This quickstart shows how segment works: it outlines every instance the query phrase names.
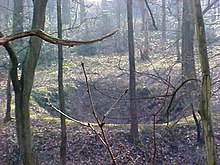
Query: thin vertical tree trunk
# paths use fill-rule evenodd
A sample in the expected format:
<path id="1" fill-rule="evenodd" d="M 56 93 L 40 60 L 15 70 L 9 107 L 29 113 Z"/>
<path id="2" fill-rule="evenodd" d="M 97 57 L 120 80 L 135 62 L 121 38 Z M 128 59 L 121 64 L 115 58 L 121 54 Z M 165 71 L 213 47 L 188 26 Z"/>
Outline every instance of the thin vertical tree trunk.
<path id="1" fill-rule="evenodd" d="M 65 104 L 64 95 L 63 78 L 63 49 L 62 45 L 58 45 L 58 79 L 59 97 L 59 103 L 60 109 L 64 114 L 65 112 Z M 60 152 L 61 164 L 64 165 L 66 164 L 66 155 L 67 141 L 66 124 L 65 118 L 62 114 L 60 117 L 61 121 L 61 141 Z M 58 38 L 62 39 L 62 29 L 61 8 L 61 0 L 57 0 L 57 13 L 58 31 Z"/>
<path id="2" fill-rule="evenodd" d="M 214 133 L 212 120 L 211 111 L 211 83 L 210 72 L 209 61 L 208 57 L 206 39 L 205 28 L 204 24 L 203 17 L 200 0 L 193 0 L 194 12 L 195 17 L 196 19 L 196 23 L 197 37 L 199 48 L 198 46 L 200 60 L 202 75 L 202 81 L 201 102 L 201 108 L 199 112 L 201 116 L 201 119 L 203 124 L 204 132 L 204 136 L 206 148 L 206 150 L 208 165 L 216 165 L 217 163 L 216 147 L 214 137 Z"/>
<path id="3" fill-rule="evenodd" d="M 86 20 L 86 13 L 85 4 L 85 0 L 81 0 L 79 1 L 80 3 L 80 24 L 81 24 L 85 25 L 83 26 L 84 28 L 85 34 L 87 35 L 89 31 L 88 28 L 88 22 Z"/>
<path id="4" fill-rule="evenodd" d="M 178 26 L 177 24 L 176 40 L 177 40 L 176 43 L 177 58 L 177 62 L 180 62 L 181 61 L 180 46 L 180 34 L 181 30 L 180 15 L 180 4 L 179 0 L 177 0 L 176 4 L 177 6 L 177 10 L 176 8 L 177 12 L 177 22 Z"/>
<path id="5" fill-rule="evenodd" d="M 148 36 L 149 38 L 148 31 L 148 19 L 147 21 L 148 15 L 145 3 L 143 2 L 145 1 L 141 2 L 140 3 L 142 15 L 142 26 L 144 33 L 144 38 L 143 47 L 140 53 L 141 53 L 141 60 L 147 60 L 151 59 L 149 57 L 149 41 Z"/>
<path id="6" fill-rule="evenodd" d="M 162 0 L 162 41 L 165 42 L 166 40 L 166 0 Z"/>
<path id="7" fill-rule="evenodd" d="M 85 19 L 86 15 L 85 8 L 85 1 L 83 0 L 78 1 L 80 2 L 79 6 L 80 4 L 80 15 L 79 13 L 80 17 L 80 24 L 82 24 Z"/>
<path id="8" fill-rule="evenodd" d="M 130 79 L 129 83 L 130 95 L 130 111 L 131 121 L 130 134 L 131 136 L 135 141 L 139 139 L 138 124 L 137 114 L 136 105 L 136 88 L 135 69 L 135 59 L 134 55 L 135 55 L 134 49 L 134 45 L 133 22 L 133 13 L 132 4 L 132 0 L 127 0 L 127 12 L 128 30 L 128 37 L 129 55 L 129 61 Z"/>
<path id="9" fill-rule="evenodd" d="M 64 0 L 60 1 L 62 2 L 62 10 L 63 8 L 62 12 L 62 16 L 63 24 L 68 25 L 70 25 L 71 21 L 70 6 L 70 0 Z"/>
<path id="10" fill-rule="evenodd" d="M 14 0 L 14 5 L 13 20 L 13 33 L 15 33 L 22 32 L 23 30 L 23 16 L 24 18 L 23 11 L 23 0 Z"/>
<path id="11" fill-rule="evenodd" d="M 10 68 L 8 72 L 7 83 L 7 101 L 6 108 L 6 112 L 4 120 L 5 123 L 9 122 L 12 118 L 11 117 L 11 81 L 10 72 Z M 10 66 L 11 68 L 11 65 Z"/>
<path id="12" fill-rule="evenodd" d="M 13 17 L 13 33 L 23 32 L 23 0 L 14 0 L 14 4 Z M 8 73 L 7 86 L 7 106 L 6 113 L 5 117 L 4 122 L 6 122 L 10 121 L 11 117 L 11 86 L 10 69 Z M 21 40 L 19 41 L 14 41 L 13 43 L 14 47 L 18 47 L 22 41 Z M 9 5 L 9 2 L 6 4 Z M 8 19 L 8 16 L 7 17 Z"/>

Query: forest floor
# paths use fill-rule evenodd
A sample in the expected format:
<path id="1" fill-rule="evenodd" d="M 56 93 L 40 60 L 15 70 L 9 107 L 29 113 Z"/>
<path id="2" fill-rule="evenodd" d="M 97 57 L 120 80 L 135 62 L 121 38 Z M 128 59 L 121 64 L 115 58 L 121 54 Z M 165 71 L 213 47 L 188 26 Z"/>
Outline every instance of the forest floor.
<path id="1" fill-rule="evenodd" d="M 201 165 L 205 165 L 206 163 L 204 144 L 198 144 L 197 142 L 196 129 L 194 124 L 189 118 L 188 122 L 183 122 L 167 129 L 165 125 L 157 125 L 156 134 L 156 164 L 160 165 L 165 164 L 169 165 L 173 164 L 192 165 L 196 164 Z M 151 125 L 140 126 L 140 136 L 141 142 L 138 144 L 133 144 L 129 137 L 129 130 L 128 126 L 118 124 L 116 125 L 107 125 L 105 129 L 111 149 L 114 154 L 119 165 L 121 164 L 128 165 L 126 164 L 138 165 L 151 164 L 154 150 L 152 129 Z M 106 149 L 91 129 L 83 127 L 69 121 L 67 129 L 68 131 L 68 164 L 71 165 L 81 164 L 86 165 L 100 165 L 111 164 L 111 161 Z M 34 137 L 34 143 L 39 160 L 41 165 L 51 165 L 60 164 L 59 159 L 60 135 L 59 119 L 53 118 L 32 118 L 32 125 Z M 15 128 L 15 122 L 13 119 L 10 123 L 2 124 L 3 113 L 2 109 L 0 115 L 1 120 L 0 135 L 0 164 L 3 165 L 12 164 L 17 165 L 20 159 L 20 157 L 16 141 Z M 220 121 L 220 115 L 215 115 L 215 126 L 216 140 L 218 155 L 220 154 L 219 150 L 220 140 L 220 129 L 219 125 Z"/>
<path id="2" fill-rule="evenodd" d="M 196 128 L 191 116 L 187 120 L 183 119 L 177 124 L 171 128 L 167 128 L 166 125 L 158 124 L 156 127 L 156 164 L 160 165 L 164 164 L 169 165 L 173 164 L 186 165 L 192 165 L 196 164 L 201 165 L 206 165 L 205 151 L 204 144 L 197 144 L 197 137 Z M 153 126 L 145 124 L 140 125 L 140 138 L 141 140 L 139 144 L 134 144 L 129 137 L 129 126 L 124 124 L 110 124 L 105 127 L 109 143 L 119 165 L 123 164 L 126 165 L 140 165 L 151 164 L 155 148 L 153 144 Z M 111 160 L 106 149 L 91 129 L 83 127 L 73 122 L 68 122 L 67 131 L 68 129 L 68 149 L 67 153 L 68 165 L 74 165 L 78 164 L 87 165 L 104 165 L 111 164 Z M 39 117 L 33 115 L 31 124 L 33 129 L 34 141 L 35 148 L 41 165 L 59 165 L 60 130 L 59 119 L 57 118 L 43 116 Z M 16 140 L 15 122 L 14 118 L 10 123 L 3 124 L 3 120 L 5 107 L 1 106 L 0 113 L 0 165 L 17 165 L 20 160 L 20 156 Z M 218 155 L 218 160 L 220 157 L 220 114 L 215 111 L 214 116 L 215 135 Z"/>

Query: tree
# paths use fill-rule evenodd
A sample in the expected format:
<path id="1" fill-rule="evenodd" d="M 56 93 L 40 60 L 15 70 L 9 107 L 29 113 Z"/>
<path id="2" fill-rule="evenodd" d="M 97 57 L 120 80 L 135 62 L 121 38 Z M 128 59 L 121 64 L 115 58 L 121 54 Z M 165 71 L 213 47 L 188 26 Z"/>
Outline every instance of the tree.
<path id="1" fill-rule="evenodd" d="M 149 60 L 149 41 L 148 36 L 149 38 L 148 31 L 148 19 L 147 21 L 148 15 L 145 3 L 143 2 L 145 1 L 139 1 L 140 9 L 141 7 L 142 23 L 142 27 L 144 34 L 143 50 L 140 50 L 141 52 L 140 51 L 141 55 L 141 60 Z"/>
<path id="2" fill-rule="evenodd" d="M 30 127 L 30 120 L 29 103 L 31 91 L 33 84 L 35 70 L 37 62 L 39 57 L 40 51 L 42 44 L 42 40 L 36 37 L 30 37 L 28 52 L 22 67 L 22 71 L 20 80 L 18 79 L 17 68 L 18 62 L 15 57 L 17 56 L 15 54 L 13 58 L 11 56 L 12 64 L 11 76 L 15 94 L 15 107 L 16 125 L 17 137 L 20 150 L 22 157 L 23 163 L 26 165 L 33 165 L 37 164 L 37 160 L 34 151 L 32 140 L 32 135 Z M 44 29 L 45 15 L 47 0 L 33 0 L 34 8 L 33 14 L 32 29 Z"/>
<path id="3" fill-rule="evenodd" d="M 179 0 L 177 0 L 176 5 L 177 9 L 176 7 L 177 13 L 177 25 L 176 40 L 176 44 L 177 58 L 177 62 L 180 62 L 181 61 L 180 46 L 180 38 L 181 28 L 180 13 L 180 4 Z"/>
<path id="4" fill-rule="evenodd" d="M 193 17 L 193 11 L 192 0 L 184 0 L 183 3 L 183 12 L 182 19 L 183 17 L 182 30 L 182 62 L 181 60 L 182 68 L 182 80 L 183 82 L 187 80 L 188 79 L 196 79 L 196 69 L 194 55 L 194 43 L 195 23 Z M 196 94 L 197 86 L 196 81 L 190 81 L 183 87 L 184 93 L 183 99 L 185 104 L 184 106 L 191 105 L 190 108 L 192 111 L 193 115 L 197 128 L 197 140 L 198 142 L 202 142 L 201 137 L 200 125 L 196 116 L 195 113 L 194 107 L 198 102 L 198 97 Z"/>
<path id="5" fill-rule="evenodd" d="M 71 22 L 70 7 L 70 0 L 62 0 L 62 10 L 63 8 L 62 12 L 62 16 L 63 24 L 69 25 Z"/>
<path id="6" fill-rule="evenodd" d="M 17 33 L 22 32 L 23 30 L 23 0 L 14 0 L 13 20 L 13 26 L 12 30 L 14 34 Z M 11 81 L 10 74 L 10 70 L 9 68 L 7 83 L 7 103 L 6 114 L 4 120 L 4 122 L 6 122 L 10 121 L 11 117 L 11 113 L 10 115 L 11 109 Z M 13 42 L 14 47 L 17 48 L 23 45 L 21 40 L 19 41 Z M 19 62 L 22 63 L 22 56 L 20 56 L 20 58 Z"/>
<path id="7" fill-rule="evenodd" d="M 4 119 L 4 123 L 6 123 L 10 121 L 12 119 L 11 114 L 11 82 L 10 71 L 10 67 L 8 71 L 7 82 L 7 93 L 6 91 L 7 95 L 7 100 L 6 98 L 7 102 L 6 107 L 6 111 Z M 11 65 L 10 66 L 11 68 Z"/>
<path id="8" fill-rule="evenodd" d="M 101 4 L 102 8 L 102 28 L 101 26 L 102 34 L 104 35 L 110 32 L 111 30 L 111 25 L 110 21 L 109 10 L 107 8 L 107 2 L 108 4 L 107 0 L 102 0 Z"/>
<path id="9" fill-rule="evenodd" d="M 183 3 L 183 13 L 182 18 L 183 16 L 182 29 L 182 77 L 183 81 L 187 79 L 194 78 L 196 78 L 195 62 L 194 57 L 193 45 L 194 41 L 194 34 L 195 28 L 194 21 L 192 15 L 192 1 L 190 0 L 184 0 Z M 195 90 L 195 85 L 194 81 L 190 83 L 188 83 L 188 89 Z"/>
<path id="10" fill-rule="evenodd" d="M 32 142 L 32 138 L 30 126 L 30 119 L 29 104 L 31 91 L 33 84 L 35 70 L 40 51 L 39 49 L 42 43 L 42 39 L 53 44 L 61 44 L 67 46 L 76 46 L 94 43 L 101 41 L 114 35 L 118 31 L 115 31 L 101 38 L 93 40 L 87 41 L 72 41 L 59 39 L 52 37 L 45 33 L 41 30 L 34 30 L 30 31 L 24 32 L 4 37 L 0 31 L 0 45 L 3 45 L 9 54 L 12 65 L 10 72 L 13 86 L 15 94 L 15 107 L 16 125 L 16 129 L 19 148 L 21 153 L 22 159 L 24 165 L 33 165 L 38 164 L 37 161 Z M 12 48 L 8 42 L 18 39 L 23 38 L 30 36 L 36 36 L 30 38 L 29 53 L 25 60 L 22 70 L 21 78 L 19 81 L 17 68 L 18 66 L 18 60 L 16 55 Z M 34 13 L 33 24 L 32 29 L 43 27 L 45 18 L 45 11 L 47 2 L 43 1 L 34 1 Z"/>
<path id="11" fill-rule="evenodd" d="M 60 108 L 59 108 L 61 112 L 66 113 L 65 108 L 64 92 L 63 81 L 63 49 L 62 45 L 58 45 L 58 76 L 59 100 L 59 104 Z M 64 165 L 66 164 L 66 158 L 67 142 L 67 138 L 66 125 L 65 116 L 61 115 L 60 114 L 61 124 L 61 143 L 60 150 L 61 164 Z M 58 38 L 61 39 L 62 39 L 62 29 L 61 8 L 61 0 L 57 0 L 57 19 L 58 25 L 57 23 L 58 31 Z"/>
<path id="12" fill-rule="evenodd" d="M 162 41 L 165 42 L 166 40 L 166 0 L 162 0 Z"/>
<path id="13" fill-rule="evenodd" d="M 194 0 L 193 3 L 194 11 L 194 15 L 196 19 L 196 26 L 198 45 L 198 49 L 199 53 L 200 61 L 202 75 L 202 79 L 201 100 L 201 106 L 199 111 L 203 125 L 204 131 L 204 136 L 206 148 L 207 157 L 208 165 L 216 165 L 217 161 L 216 148 L 214 140 L 214 133 L 212 121 L 211 110 L 211 84 L 210 71 L 208 55 L 207 50 L 206 38 L 205 29 L 202 12 L 200 0 Z"/>
<path id="14" fill-rule="evenodd" d="M 9 20 L 8 22 L 9 18 L 9 12 L 10 6 L 9 8 L 10 4 L 9 5 L 10 1 L 8 0 L 2 0 L 1 2 L 1 6 L 0 6 L 1 8 L 0 17 L 2 21 L 1 22 L 2 24 L 0 25 L 2 29 L 6 30 L 7 27 L 8 29 Z"/>
<path id="15" fill-rule="evenodd" d="M 130 113 L 131 119 L 130 134 L 132 138 L 132 139 L 137 140 L 139 139 L 138 126 L 137 112 L 136 105 L 136 89 L 135 70 L 135 59 L 134 54 L 135 56 L 134 47 L 134 43 L 133 18 L 132 0 L 128 0 L 127 3 L 127 13 L 128 31 L 128 38 L 129 56 L 129 64 L 130 78 L 129 82 L 130 98 Z"/>
<path id="16" fill-rule="evenodd" d="M 85 1 L 84 0 L 80 0 L 79 2 L 80 8 L 80 15 L 79 13 L 80 19 L 80 24 L 82 24 L 85 20 L 86 16 L 85 7 Z"/>
<path id="17" fill-rule="evenodd" d="M 14 0 L 14 4 L 13 19 L 13 33 L 15 33 L 22 32 L 23 30 L 23 0 Z"/>

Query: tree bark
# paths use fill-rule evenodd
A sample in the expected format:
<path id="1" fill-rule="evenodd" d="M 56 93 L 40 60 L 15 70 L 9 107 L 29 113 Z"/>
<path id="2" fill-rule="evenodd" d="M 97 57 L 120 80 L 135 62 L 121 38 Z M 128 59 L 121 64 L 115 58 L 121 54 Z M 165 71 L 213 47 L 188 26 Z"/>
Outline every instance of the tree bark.
<path id="1" fill-rule="evenodd" d="M 144 33 L 144 37 L 143 48 L 140 50 L 141 52 L 140 51 L 141 55 L 141 60 L 146 61 L 144 60 L 148 60 L 150 59 L 149 56 L 149 41 L 148 36 L 149 38 L 148 31 L 148 19 L 147 21 L 148 15 L 145 3 L 141 1 L 139 3 L 141 9 L 142 19 L 142 29 Z"/>
<path id="2" fill-rule="evenodd" d="M 182 81 L 184 81 L 187 79 L 196 79 L 197 75 L 196 74 L 196 69 L 194 55 L 194 43 L 195 23 L 193 17 L 193 11 L 192 0 L 184 0 L 183 3 L 183 12 L 182 35 Z M 203 141 L 199 138 L 201 137 L 200 132 L 200 126 L 197 121 L 197 118 L 195 114 L 193 106 L 194 107 L 198 107 L 198 97 L 199 97 L 196 90 L 197 90 L 197 85 L 196 81 L 192 81 L 188 83 L 183 87 L 183 94 L 184 92 L 183 101 L 185 105 L 187 105 L 191 104 L 190 108 L 194 118 L 197 128 L 197 136 L 198 142 L 199 142 Z"/>
<path id="3" fill-rule="evenodd" d="M 62 45 L 58 45 L 58 76 L 59 100 L 60 111 L 61 111 L 64 113 L 66 113 L 65 108 L 64 91 L 63 82 L 63 49 Z M 64 117 L 61 113 L 60 117 L 61 121 L 61 141 L 60 152 L 61 164 L 64 165 L 66 164 L 66 159 L 67 141 L 67 137 L 66 126 L 65 115 Z M 62 27 L 61 10 L 61 0 L 57 0 L 57 10 L 58 34 L 58 38 L 61 39 L 62 39 Z"/>
<path id="4" fill-rule="evenodd" d="M 23 0 L 14 0 L 14 4 L 13 19 L 13 33 L 15 33 L 22 32 L 23 30 L 23 16 L 24 18 L 23 11 Z"/>
<path id="5" fill-rule="evenodd" d="M 70 15 L 71 17 L 70 10 L 70 0 L 62 0 L 62 10 L 63 8 L 62 12 L 62 16 L 63 24 L 66 24 L 67 25 L 71 23 L 71 19 Z"/>
<path id="6" fill-rule="evenodd" d="M 85 7 L 85 1 L 83 0 L 81 0 L 79 1 L 80 5 L 79 3 L 80 7 L 80 15 L 79 13 L 80 17 L 80 24 L 84 23 L 82 22 L 85 21 L 86 16 Z"/>
<path id="7" fill-rule="evenodd" d="M 193 15 L 192 8 L 192 0 L 184 0 L 183 3 L 183 12 L 182 35 L 182 77 L 183 81 L 187 80 L 185 79 L 196 78 L 196 72 L 195 63 L 193 46 L 194 44 L 194 38 L 195 28 L 194 21 L 192 15 Z M 195 81 L 193 81 L 187 84 L 188 87 L 186 88 L 190 90 L 195 90 Z"/>
<path id="8" fill-rule="evenodd" d="M 179 0 L 177 0 L 176 4 L 177 6 L 177 10 L 176 8 L 177 12 L 177 22 L 178 26 L 177 24 L 176 40 L 177 40 L 176 43 L 177 58 L 177 62 L 180 62 L 181 61 L 180 46 L 180 38 L 181 28 L 180 13 L 180 4 Z"/>
<path id="9" fill-rule="evenodd" d="M 13 81 L 13 84 L 15 92 L 15 105 L 16 123 L 16 127 L 18 142 L 23 162 L 26 165 L 34 165 L 38 164 L 34 150 L 33 146 L 31 129 L 30 128 L 30 118 L 29 103 L 31 91 L 33 84 L 35 70 L 36 66 L 39 56 L 42 44 L 42 40 L 36 37 L 31 37 L 29 43 L 29 49 L 23 65 L 22 67 L 22 71 L 21 78 L 19 81 Z M 44 29 L 45 15 L 47 0 L 33 0 L 34 6 L 32 29 Z M 16 75 L 12 74 L 11 77 Z"/>
<path id="10" fill-rule="evenodd" d="M 162 41 L 165 42 L 166 40 L 166 0 L 162 0 Z"/>
<path id="11" fill-rule="evenodd" d="M 208 165 L 216 165 L 217 163 L 216 147 L 214 137 L 214 133 L 212 120 L 211 113 L 211 83 L 210 72 L 209 61 L 208 57 L 206 39 L 205 28 L 204 24 L 203 17 L 200 0 L 195 0 L 193 1 L 194 11 L 194 15 L 196 19 L 196 23 L 197 37 L 199 48 L 198 46 L 200 62 L 202 74 L 202 81 L 201 102 L 201 108 L 199 111 L 203 125 L 204 131 L 204 136 L 206 148 L 206 150 Z"/>
<path id="12" fill-rule="evenodd" d="M 9 122 L 12 118 L 11 117 L 11 83 L 10 68 L 8 72 L 7 83 L 7 98 L 6 111 L 4 119 L 4 123 L 5 123 Z M 10 66 L 11 68 L 11 65 Z"/>
<path id="13" fill-rule="evenodd" d="M 13 26 L 12 30 L 13 34 L 18 33 L 23 31 L 23 0 L 14 0 L 13 20 Z M 10 68 L 8 72 L 7 87 L 7 104 L 6 113 L 5 117 L 4 122 L 7 122 L 11 120 L 11 88 L 11 83 Z M 20 40 L 15 42 L 13 42 L 13 46 L 17 48 L 17 47 L 22 45 Z M 8 8 L 9 6 L 9 4 L 7 4 Z M 9 1 L 7 2 L 9 3 Z M 8 16 L 7 17 L 8 19 Z M 11 68 L 11 65 L 10 66 Z"/>
<path id="14" fill-rule="evenodd" d="M 130 134 L 133 140 L 135 141 L 139 139 L 138 124 L 137 114 L 136 105 L 136 87 L 135 68 L 135 59 L 134 54 L 135 56 L 134 47 L 134 43 L 133 24 L 133 13 L 132 4 L 132 0 L 127 0 L 127 12 L 128 30 L 128 37 L 129 55 L 129 63 L 130 79 L 129 83 L 130 95 L 130 113 L 131 119 Z"/>

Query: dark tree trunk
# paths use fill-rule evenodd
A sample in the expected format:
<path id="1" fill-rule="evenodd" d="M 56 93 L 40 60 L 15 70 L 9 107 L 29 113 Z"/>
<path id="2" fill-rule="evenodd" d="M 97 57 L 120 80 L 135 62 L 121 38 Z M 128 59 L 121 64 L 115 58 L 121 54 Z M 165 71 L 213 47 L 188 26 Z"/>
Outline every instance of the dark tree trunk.
<path id="1" fill-rule="evenodd" d="M 166 40 L 166 0 L 162 0 L 162 41 L 165 42 Z"/>
<path id="2" fill-rule="evenodd" d="M 14 4 L 13 17 L 13 30 L 12 28 L 13 33 L 23 32 L 23 0 L 14 0 Z M 5 122 L 6 122 L 10 121 L 11 117 L 11 85 L 10 71 L 8 72 L 7 89 L 7 106 L 5 118 Z M 17 47 L 19 46 L 20 47 L 22 46 L 22 42 L 20 39 L 19 41 L 13 42 L 14 47 L 18 48 Z"/>
<path id="3" fill-rule="evenodd" d="M 80 24 L 84 23 L 82 22 L 85 21 L 86 16 L 85 7 L 85 1 L 83 0 L 78 1 L 80 2 L 80 15 L 79 13 L 80 17 Z"/>
<path id="4" fill-rule="evenodd" d="M 130 79 L 129 89 L 130 91 L 130 111 L 131 121 L 130 134 L 133 140 L 135 140 L 135 141 L 139 139 L 138 124 L 137 114 L 136 105 L 136 89 L 135 70 L 135 59 L 134 55 L 135 55 L 134 49 L 134 45 L 133 22 L 133 13 L 132 4 L 132 0 L 128 0 L 127 3 L 127 12 L 128 30 L 128 37 L 129 55 L 129 61 Z"/>
<path id="5" fill-rule="evenodd" d="M 24 64 L 22 67 L 22 72 L 21 79 L 22 80 L 18 81 L 17 72 L 17 61 L 13 62 L 12 70 L 11 72 L 11 76 L 15 93 L 15 109 L 16 123 L 16 127 L 18 142 L 24 165 L 34 165 L 38 164 L 37 161 L 33 146 L 31 129 L 30 128 L 30 118 L 29 103 L 31 91 L 33 85 L 35 69 L 39 56 L 42 44 L 42 40 L 36 37 L 31 37 L 29 43 L 29 47 L 27 55 L 25 59 Z M 44 29 L 45 15 L 47 0 L 33 0 L 34 6 L 32 29 Z"/>
<path id="6" fill-rule="evenodd" d="M 195 28 L 194 21 L 192 15 L 192 1 L 190 0 L 184 0 L 183 3 L 183 14 L 182 33 L 182 75 L 183 81 L 190 78 L 196 78 L 196 72 L 195 63 L 193 46 L 194 44 L 194 38 Z M 194 81 L 190 83 L 188 83 L 188 89 L 195 90 L 195 83 Z"/>
<path id="7" fill-rule="evenodd" d="M 62 45 L 58 45 L 58 78 L 59 96 L 59 102 L 60 110 L 65 113 L 65 104 L 64 95 L 63 78 L 63 49 Z M 61 164 L 64 165 L 66 164 L 66 156 L 67 144 L 67 140 L 66 125 L 65 118 L 62 114 L 60 117 L 61 121 L 61 143 L 60 150 Z M 62 39 L 62 28 L 61 11 L 61 0 L 57 0 L 57 13 L 58 31 L 58 38 Z"/>
<path id="8" fill-rule="evenodd" d="M 71 21 L 70 10 L 70 0 L 62 0 L 62 10 L 63 8 L 62 12 L 62 16 L 63 24 L 70 25 Z"/>
<path id="9" fill-rule="evenodd" d="M 180 46 L 180 38 L 181 28 L 180 13 L 180 4 L 179 0 L 177 0 L 176 4 L 177 6 L 177 10 L 176 8 L 177 12 L 177 26 L 176 39 L 177 40 L 176 43 L 177 59 L 178 64 L 180 62 L 181 62 Z"/>
<path id="10" fill-rule="evenodd" d="M 13 33 L 23 32 L 23 16 L 24 18 L 23 11 L 23 0 L 14 0 L 14 5 L 13 20 Z"/>
<path id="11" fill-rule="evenodd" d="M 10 121 L 12 119 L 11 116 L 11 81 L 10 72 L 10 68 L 8 72 L 7 83 L 7 100 L 6 109 L 6 113 L 4 118 L 4 122 L 6 123 Z"/>
<path id="12" fill-rule="evenodd" d="M 148 35 L 149 37 L 148 32 L 148 19 L 147 21 L 148 15 L 145 3 L 144 1 L 140 1 L 139 5 L 140 5 L 142 17 L 142 29 L 144 33 L 144 38 L 143 47 L 140 51 L 141 56 L 141 60 L 146 61 L 144 60 L 148 60 L 150 59 L 149 56 L 149 42 Z"/>

